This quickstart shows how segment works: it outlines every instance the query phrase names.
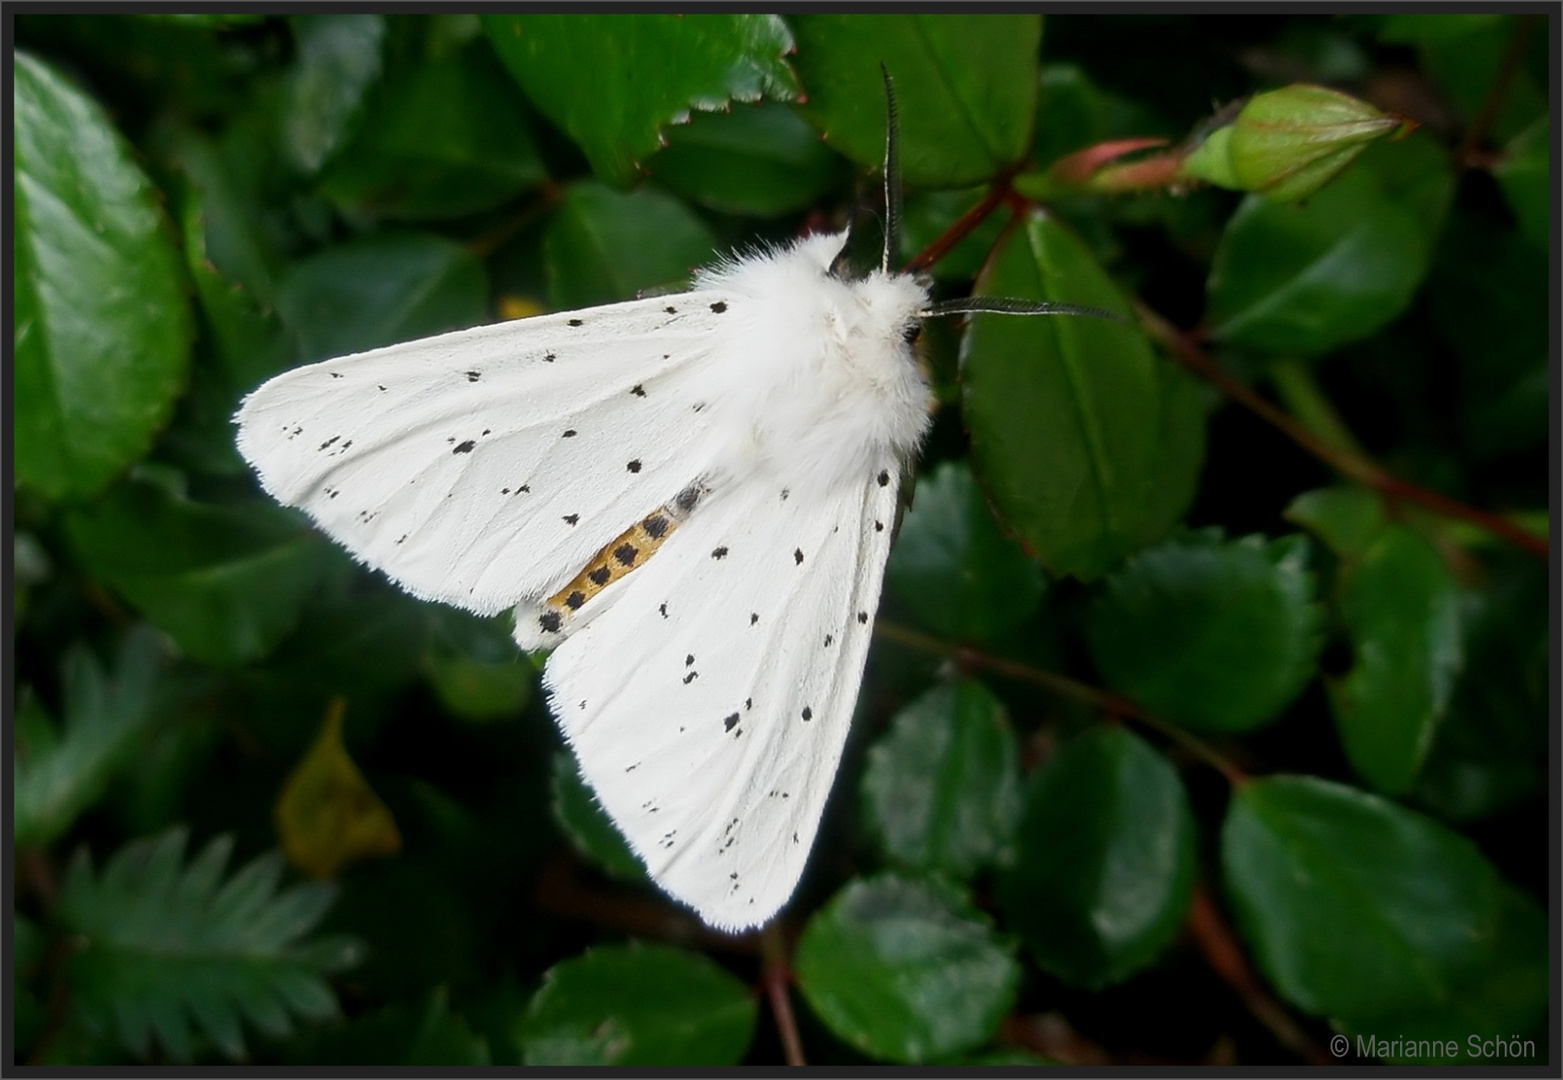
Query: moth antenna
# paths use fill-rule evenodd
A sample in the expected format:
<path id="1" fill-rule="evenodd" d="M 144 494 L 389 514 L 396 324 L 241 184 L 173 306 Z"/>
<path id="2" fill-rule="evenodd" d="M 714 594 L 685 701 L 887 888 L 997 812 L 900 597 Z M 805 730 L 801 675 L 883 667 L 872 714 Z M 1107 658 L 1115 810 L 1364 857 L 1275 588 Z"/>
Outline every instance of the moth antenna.
<path id="1" fill-rule="evenodd" d="M 884 166 L 885 210 L 884 243 L 881 268 L 885 274 L 890 274 L 892 262 L 899 250 L 899 237 L 902 207 L 902 184 L 899 159 L 898 114 L 892 77 L 882 61 L 880 65 L 884 83 L 887 108 L 887 124 Z"/>
<path id="2" fill-rule="evenodd" d="M 1106 319 L 1128 326 L 1134 325 L 1131 320 L 1119 314 L 1098 308 L 1073 304 L 999 297 L 966 297 L 939 301 L 918 312 L 918 317 L 931 317 L 967 313 L 989 313 L 1019 315 L 1075 315 Z"/>

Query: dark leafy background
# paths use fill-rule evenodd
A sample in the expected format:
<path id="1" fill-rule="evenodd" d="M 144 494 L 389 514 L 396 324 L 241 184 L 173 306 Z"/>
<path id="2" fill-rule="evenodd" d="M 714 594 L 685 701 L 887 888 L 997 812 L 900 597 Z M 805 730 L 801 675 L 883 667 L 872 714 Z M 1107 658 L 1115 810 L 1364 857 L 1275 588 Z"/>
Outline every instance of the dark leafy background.
<path id="1" fill-rule="evenodd" d="M 1548 439 L 1549 165 L 1547 15 L 1040 16 L 16 15 L 11 87 L 15 122 L 12 944 L 15 1061 L 63 1065 L 245 1061 L 303 1065 L 931 1063 L 1329 1064 L 1331 1039 L 1394 1062 L 1469 1061 L 1550 1061 L 1547 908 L 1557 855 L 1549 834 Z M 677 286 L 702 261 L 840 222 L 873 195 L 885 130 L 880 61 L 900 86 L 908 260 L 969 210 L 977 227 L 931 267 L 941 289 L 1096 304 L 1136 322 L 987 318 L 930 326 L 924 352 L 942 405 L 894 551 L 854 730 L 803 886 L 772 930 L 733 940 L 706 931 L 656 891 L 581 785 L 505 624 L 414 602 L 263 498 L 234 451 L 229 418 L 242 394 L 289 366 L 438 331 Z"/>

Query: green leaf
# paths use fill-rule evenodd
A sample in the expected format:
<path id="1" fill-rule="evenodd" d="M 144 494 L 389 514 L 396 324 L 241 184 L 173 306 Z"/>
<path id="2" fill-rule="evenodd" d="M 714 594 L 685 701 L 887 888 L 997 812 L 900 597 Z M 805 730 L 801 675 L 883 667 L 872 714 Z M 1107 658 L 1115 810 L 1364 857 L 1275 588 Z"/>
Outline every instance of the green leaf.
<path id="1" fill-rule="evenodd" d="M 265 1033 L 281 1036 L 292 1030 L 293 1018 L 314 1022 L 336 1014 L 336 999 L 324 979 L 319 938 L 313 946 L 300 940 L 322 919 L 335 894 L 330 886 L 315 882 L 277 891 L 283 862 L 277 852 L 260 857 L 224 881 L 223 872 L 232 846 L 231 837 L 218 837 L 185 867 L 186 831 L 180 828 L 124 846 L 97 876 L 84 849 L 72 862 L 61 890 L 60 919 L 84 943 L 67 964 L 74 1004 L 96 1027 L 114 1026 L 125 1048 L 140 1058 L 149 1056 L 153 1034 L 171 1059 L 185 1062 L 196 1052 L 195 1029 L 232 1060 L 245 1056 L 240 1020 L 245 1019 Z"/>
<path id="2" fill-rule="evenodd" d="M 964 462 L 946 462 L 918 483 L 913 506 L 905 516 L 886 570 L 889 587 L 923 624 L 943 636 L 983 642 L 999 636 L 1032 613 L 1041 597 L 1046 583 L 1041 568 L 1004 535 Z"/>
<path id="3" fill-rule="evenodd" d="M 679 200 L 650 188 L 624 195 L 592 181 L 569 187 L 544 236 L 544 252 L 551 304 L 557 309 L 573 309 L 632 298 L 645 288 L 685 283 L 696 266 L 712 261 L 716 238 Z"/>
<path id="4" fill-rule="evenodd" d="M 1358 486 L 1341 486 L 1311 490 L 1295 497 L 1285 511 L 1285 518 L 1313 531 L 1340 559 L 1353 560 L 1360 558 L 1371 542 L 1381 534 L 1389 521 L 1383 501 L 1376 493 Z"/>
<path id="5" fill-rule="evenodd" d="M 357 1017 L 345 1025 L 319 1029 L 309 1038 L 291 1040 L 283 1049 L 289 1065 L 308 1067 L 420 1066 L 424 1068 L 479 1067 L 492 1064 L 488 1041 L 473 1031 L 465 1017 L 451 1010 L 448 990 L 443 984 L 430 991 L 422 1007 L 399 1002 Z"/>
<path id="6" fill-rule="evenodd" d="M 1360 562 L 1346 569 L 1340 587 L 1340 614 L 1353 649 L 1353 669 L 1332 689 L 1331 700 L 1342 743 L 1355 770 L 1376 787 L 1393 795 L 1409 790 L 1427 753 L 1436 725 L 1448 706 L 1455 678 L 1463 662 L 1459 593 L 1448 567 L 1427 542 L 1406 526 L 1392 525 L 1365 550 Z"/>
<path id="7" fill-rule="evenodd" d="M 963 346 L 964 419 L 971 433 L 974 470 L 1000 516 L 1054 573 L 1093 579 L 1134 550 L 1166 533 L 1192 499 L 1204 451 L 1204 420 L 1198 385 L 1179 368 L 1158 358 L 1140 332 L 1106 320 L 1073 316 L 1030 317 L 975 315 Z M 974 291 L 979 295 L 1070 302 L 1127 313 L 1128 303 L 1079 240 L 1054 219 L 1038 211 L 1012 232 L 991 258 Z"/>
<path id="8" fill-rule="evenodd" d="M 723 213 L 771 218 L 806 208 L 838 182 L 844 172 L 839 158 L 824 146 L 817 133 L 791 107 L 767 103 L 714 113 L 696 112 L 684 123 L 666 129 L 667 146 L 648 160 L 647 167 L 655 180 L 680 196 Z"/>
<path id="9" fill-rule="evenodd" d="M 1188 800 L 1175 768 L 1144 741 L 1121 727 L 1098 726 L 1069 742 L 1033 779 L 1015 841 L 1014 860 L 999 881 L 999 898 L 1008 920 L 1043 967 L 1071 984 L 1097 988 L 1122 981 L 1152 962 L 1175 936 L 1190 900 L 1194 868 L 1194 822 Z"/>
<path id="10" fill-rule="evenodd" d="M 319 360 L 488 322 L 488 283 L 483 266 L 469 250 L 431 234 L 386 232 L 327 248 L 296 263 L 282 285 L 277 303 L 282 317 L 299 339 L 305 359 Z"/>
<path id="11" fill-rule="evenodd" d="M 192 371 L 191 386 L 162 448 L 162 456 L 189 472 L 226 476 L 248 475 L 248 468 L 235 446 L 232 418 L 243 396 L 288 364 L 297 348 L 272 307 L 277 294 L 263 243 L 256 234 L 255 207 L 230 174 L 218 146 L 192 131 L 179 131 L 171 149 L 186 182 L 180 202 L 185 261 L 204 320 L 202 361 Z"/>
<path id="12" fill-rule="evenodd" d="M 597 802 L 591 790 L 581 776 L 573 755 L 566 750 L 554 754 L 552 776 L 552 809 L 554 817 L 577 851 L 616 878 L 627 881 L 643 882 L 647 880 L 645 869 L 620 832 Z"/>
<path id="13" fill-rule="evenodd" d="M 909 186 L 964 188 L 989 179 L 1025 157 L 1036 107 L 1038 54 L 1043 23 L 1039 15 L 840 15 L 806 14 L 790 18 L 798 39 L 797 68 L 807 97 L 803 112 L 823 132 L 830 145 L 861 165 L 879 168 L 885 148 L 885 95 L 880 68 L 882 63 L 895 81 L 901 128 L 901 168 Z"/>
<path id="14" fill-rule="evenodd" d="M 1549 977 L 1548 918 L 1534 900 L 1506 883 L 1500 883 L 1500 899 L 1491 958 L 1481 970 L 1457 986 L 1442 1007 L 1382 1015 L 1345 1024 L 1353 1036 L 1353 1048 L 1396 1064 L 1440 1065 L 1461 1064 L 1490 1066 L 1497 1060 L 1506 1065 L 1527 1064 L 1539 1065 L 1546 1061 Z M 1383 1032 L 1394 1032 L 1394 1038 L 1384 1038 Z"/>
<path id="15" fill-rule="evenodd" d="M 152 695 L 163 651 L 154 633 L 140 626 L 124 637 L 112 672 L 106 673 L 86 646 L 76 642 L 65 652 L 61 676 L 64 698 L 64 731 L 57 733 L 33 701 L 23 705 L 17 718 L 13 784 L 13 837 L 18 845 L 45 846 L 65 833 L 83 811 L 97 802 L 113 775 L 126 765 L 154 717 Z"/>
<path id="16" fill-rule="evenodd" d="M 1462 440 L 1471 453 L 1484 460 L 1545 447 L 1550 431 L 1550 291 L 1548 255 L 1512 231 L 1497 232 L 1473 215 L 1456 214 L 1444 237 L 1428 284 L 1426 309 L 1435 332 L 1455 353 L 1459 361 L 1456 397 Z"/>
<path id="17" fill-rule="evenodd" d="M 262 504 L 228 507 L 190 502 L 149 483 L 125 483 L 116 487 L 94 506 L 75 511 L 67 519 L 67 531 L 81 559 L 100 580 L 117 591 L 195 660 L 222 668 L 239 665 L 264 657 L 293 628 L 318 579 L 321 544 L 287 512 Z"/>
<path id="18" fill-rule="evenodd" d="M 1548 684 L 1552 651 L 1549 630 L 1548 567 L 1517 553 L 1487 568 L 1485 587 L 1464 597 L 1461 632 L 1467 655 L 1447 716 L 1438 726 L 1414 790 L 1417 800 L 1448 820 L 1467 821 L 1490 816 L 1546 791 L 1550 719 Z"/>
<path id="19" fill-rule="evenodd" d="M 1453 1003 L 1465 981 L 1488 964 L 1496 934 L 1501 896 L 1496 872 L 1470 842 L 1427 818 L 1378 797 L 1311 776 L 1275 776 L 1243 785 L 1235 793 L 1221 834 L 1224 879 L 1242 931 L 1262 972 L 1284 999 L 1309 1012 L 1353 1023 L 1444 1008 Z"/>
<path id="20" fill-rule="evenodd" d="M 507 662 L 485 663 L 462 656 L 431 654 L 425 656 L 424 669 L 442 705 L 452 714 L 472 721 L 484 721 L 516 717 L 531 700 L 536 671 L 518 657 Z"/>
<path id="21" fill-rule="evenodd" d="M 604 1065 L 645 1068 L 663 1066 L 733 1066 L 743 1058 L 755 1031 L 756 1006 L 747 986 L 703 955 L 667 946 L 632 943 L 626 947 L 597 948 L 556 965 L 548 971 L 516 1034 L 527 1066 Z"/>
<path id="22" fill-rule="evenodd" d="M 639 163 L 659 148 L 662 129 L 686 119 L 691 110 L 719 111 L 734 101 L 794 100 L 798 86 L 783 57 L 793 49 L 793 40 L 781 18 L 773 15 L 667 14 L 620 14 L 610 15 L 485 15 L 482 23 L 496 51 L 538 109 L 579 144 L 600 179 L 625 188 L 636 179 Z"/>
<path id="23" fill-rule="evenodd" d="M 48 1013 L 42 1001 L 29 985 L 45 955 L 48 940 L 37 925 L 22 915 L 12 912 L 12 1041 L 14 1060 L 19 1062 L 32 1057 L 32 1048 L 46 1027 Z"/>
<path id="24" fill-rule="evenodd" d="M 456 217 L 498 207 L 547 178 L 514 83 L 485 44 L 478 42 L 452 56 L 431 60 L 410 70 L 391 75 L 372 97 L 361 129 L 326 172 L 321 185 L 326 194 L 356 214 L 400 220 L 424 220 Z"/>
<path id="25" fill-rule="evenodd" d="M 996 937 L 987 920 L 947 890 L 891 875 L 853 881 L 809 921 L 794 960 L 799 986 L 813 1011 L 837 1037 L 877 1059 L 903 1063 L 921 1063 L 974 1048 L 988 1040 L 1013 1002 L 1021 971 L 1009 946 Z"/>
<path id="26" fill-rule="evenodd" d="M 1429 17 L 1403 38 L 1416 42 L 1419 64 L 1438 95 L 1468 124 L 1476 122 L 1492 101 L 1498 107 L 1488 121 L 1491 134 L 1500 141 L 1511 139 L 1548 109 L 1548 36 L 1545 32 L 1528 34 L 1527 49 L 1516 54 L 1516 39 L 1522 35 L 1521 19 L 1531 17 L 1513 11 L 1490 16 L 1449 14 Z"/>
<path id="27" fill-rule="evenodd" d="M 306 174 L 315 172 L 341 148 L 361 119 L 369 91 L 382 75 L 384 40 L 387 33 L 386 17 L 379 14 L 295 14 L 290 20 L 294 31 L 296 60 L 286 84 L 286 100 L 281 121 L 283 146 L 293 163 Z"/>
<path id="28" fill-rule="evenodd" d="M 538 670 L 518 654 L 505 618 L 481 618 L 441 605 L 431 605 L 426 609 L 431 623 L 431 642 L 422 659 L 423 669 L 441 702 L 453 715 L 476 722 L 516 718 L 531 699 Z"/>
<path id="29" fill-rule="evenodd" d="M 1215 530 L 1179 536 L 1141 552 L 1108 579 L 1092 610 L 1088 634 L 1093 657 L 1109 683 L 1160 715 L 1191 728 L 1221 731 L 1245 731 L 1275 719 L 1311 679 L 1321 642 L 1322 611 L 1317 602 L 1306 537 L 1295 535 L 1267 543 L 1257 535 L 1226 543 Z"/>
<path id="30" fill-rule="evenodd" d="M 1508 142 L 1500 161 L 1495 165 L 1493 171 L 1520 226 L 1521 234 L 1536 247 L 1546 251 L 1549 242 L 1551 204 L 1549 119 L 1544 115 Z"/>
<path id="31" fill-rule="evenodd" d="M 414 680 L 428 643 L 430 606 L 382 584 L 380 588 L 354 595 L 316 597 L 306 608 L 298 627 L 269 658 L 268 667 L 278 675 L 303 687 L 324 685 L 343 695 L 392 693 Z M 326 553 L 329 563 L 354 576 L 363 573 L 352 566 L 347 555 L 330 548 Z"/>
<path id="32" fill-rule="evenodd" d="M 1108 99 L 1083 69 L 1071 63 L 1044 63 L 1040 71 L 1039 98 L 1035 132 L 1030 156 L 1037 165 L 1048 166 L 1060 158 L 1103 140 L 1108 134 Z"/>
<path id="33" fill-rule="evenodd" d="M 962 679 L 938 685 L 898 713 L 889 730 L 870 747 L 861 787 L 865 812 L 887 855 L 908 867 L 966 878 L 994 859 L 1014 829 L 1020 802 L 1019 751 L 1000 702 L 979 682 Z"/>
<path id="34" fill-rule="evenodd" d="M 1399 143 L 1370 147 L 1356 165 L 1300 206 L 1278 204 L 1254 195 L 1246 199 L 1229 223 L 1213 260 L 1208 285 L 1210 322 L 1213 335 L 1222 342 L 1272 352 L 1315 355 L 1377 332 L 1405 310 L 1428 268 L 1435 239 L 1453 189 L 1453 178 L 1443 154 L 1427 140 L 1415 137 Z"/>
<path id="35" fill-rule="evenodd" d="M 1391 14 L 1364 17 L 1379 20 L 1375 36 L 1381 41 L 1398 44 L 1425 44 L 1437 41 L 1458 40 L 1471 34 L 1497 26 L 1503 19 L 1502 13 L 1441 13 Z"/>
<path id="36" fill-rule="evenodd" d="M 192 326 L 177 255 L 166 234 L 154 190 L 99 106 L 38 60 L 22 52 L 14 67 L 13 337 L 14 355 L 13 441 L 17 482 L 52 498 L 94 494 L 145 453 L 169 417 L 185 380 Z"/>

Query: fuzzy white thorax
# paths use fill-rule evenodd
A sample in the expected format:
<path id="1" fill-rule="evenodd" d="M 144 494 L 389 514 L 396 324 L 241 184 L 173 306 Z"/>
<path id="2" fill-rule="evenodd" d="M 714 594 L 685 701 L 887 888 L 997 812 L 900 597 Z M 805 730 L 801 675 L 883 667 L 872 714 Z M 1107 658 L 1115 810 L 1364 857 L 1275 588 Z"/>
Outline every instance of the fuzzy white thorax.
<path id="1" fill-rule="evenodd" d="M 700 274 L 694 288 L 720 290 L 740 297 L 714 351 L 735 361 L 720 366 L 721 381 L 705 391 L 730 436 L 714 457 L 729 481 L 763 477 L 795 490 L 831 491 L 839 484 L 861 484 L 868 470 L 890 453 L 903 464 L 915 455 L 930 423 L 931 392 L 907 335 L 928 301 L 928 290 L 912 277 L 874 271 L 865 278 L 846 280 L 830 275 L 829 268 L 847 240 L 845 233 L 810 236 L 785 248 L 744 257 Z"/>

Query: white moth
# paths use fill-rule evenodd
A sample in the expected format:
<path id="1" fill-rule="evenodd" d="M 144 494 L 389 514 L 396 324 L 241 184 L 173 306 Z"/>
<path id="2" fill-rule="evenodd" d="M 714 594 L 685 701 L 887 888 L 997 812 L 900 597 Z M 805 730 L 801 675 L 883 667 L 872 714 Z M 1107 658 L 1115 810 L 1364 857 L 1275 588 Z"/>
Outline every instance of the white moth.
<path id="1" fill-rule="evenodd" d="M 1064 305 L 972 300 L 931 305 L 927 281 L 890 271 L 899 201 L 892 96 L 886 161 L 887 237 L 881 268 L 856 278 L 839 269 L 847 234 L 819 235 L 698 273 L 691 292 L 489 325 L 342 357 L 281 374 L 248 396 L 237 414 L 238 447 L 278 502 L 303 508 L 328 535 L 412 594 L 487 615 L 513 609 L 516 641 L 525 651 L 553 648 L 543 676 L 551 708 L 591 788 L 658 885 L 714 927 L 735 932 L 767 922 L 798 884 L 839 762 L 861 680 L 894 524 L 901 476 L 915 459 L 934 403 L 913 349 L 923 316 L 978 309 L 1027 314 L 1096 312 Z"/>

